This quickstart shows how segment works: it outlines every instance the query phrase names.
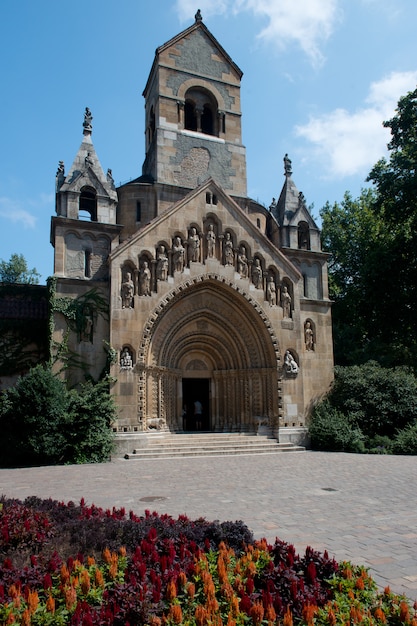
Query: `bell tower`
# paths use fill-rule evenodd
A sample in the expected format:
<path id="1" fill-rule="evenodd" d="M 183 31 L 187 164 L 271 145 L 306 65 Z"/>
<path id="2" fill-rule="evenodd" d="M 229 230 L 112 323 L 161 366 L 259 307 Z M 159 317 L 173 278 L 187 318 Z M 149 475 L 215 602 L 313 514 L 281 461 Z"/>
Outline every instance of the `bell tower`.
<path id="1" fill-rule="evenodd" d="M 146 156 L 143 167 L 143 175 L 150 178 L 153 182 L 192 189 L 211 177 L 231 196 L 246 197 L 246 151 L 242 144 L 240 94 L 241 71 L 203 23 L 200 11 L 196 14 L 194 24 L 157 49 L 153 65 L 144 91 L 146 126 Z"/>

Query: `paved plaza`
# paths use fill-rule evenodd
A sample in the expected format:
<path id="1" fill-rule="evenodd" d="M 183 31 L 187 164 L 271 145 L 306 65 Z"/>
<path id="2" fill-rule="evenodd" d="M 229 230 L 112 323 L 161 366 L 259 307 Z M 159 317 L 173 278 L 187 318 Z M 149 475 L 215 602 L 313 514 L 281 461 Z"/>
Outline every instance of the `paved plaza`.
<path id="1" fill-rule="evenodd" d="M 265 537 L 271 542 L 277 537 L 293 544 L 300 553 L 309 545 L 320 551 L 326 550 L 339 561 L 344 559 L 367 566 L 378 584 L 408 596 L 413 601 L 417 596 L 417 457 L 356 455 L 307 451 L 303 453 L 206 457 L 139 461 L 118 459 L 106 464 L 0 470 L 0 494 L 21 499 L 31 496 L 78 502 L 83 496 L 88 503 L 104 507 L 124 507 L 140 515 L 147 509 L 173 515 L 186 514 L 191 518 L 204 517 L 209 520 L 243 520 L 258 538 Z"/>

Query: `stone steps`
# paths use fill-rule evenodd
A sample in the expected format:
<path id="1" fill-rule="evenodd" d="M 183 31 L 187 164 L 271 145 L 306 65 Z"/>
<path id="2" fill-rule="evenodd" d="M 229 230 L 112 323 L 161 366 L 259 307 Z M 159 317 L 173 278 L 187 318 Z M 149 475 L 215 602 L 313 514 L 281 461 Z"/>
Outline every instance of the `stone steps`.
<path id="1" fill-rule="evenodd" d="M 209 433 L 180 433 L 182 434 L 156 435 L 149 439 L 146 445 L 124 455 L 125 460 L 161 459 L 166 458 L 180 458 L 198 456 L 214 456 L 260 454 L 274 454 L 286 452 L 302 452 L 306 448 L 290 443 L 278 443 L 276 439 L 261 435 L 230 433 L 225 434 Z"/>

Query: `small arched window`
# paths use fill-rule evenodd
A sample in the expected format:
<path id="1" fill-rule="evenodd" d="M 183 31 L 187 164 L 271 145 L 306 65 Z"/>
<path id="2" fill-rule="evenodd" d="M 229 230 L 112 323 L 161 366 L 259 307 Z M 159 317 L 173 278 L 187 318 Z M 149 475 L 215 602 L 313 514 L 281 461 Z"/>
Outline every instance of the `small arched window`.
<path id="1" fill-rule="evenodd" d="M 79 219 L 88 219 L 92 221 L 97 221 L 97 201 L 96 192 L 93 188 L 86 187 L 81 190 L 79 201 Z"/>
<path id="2" fill-rule="evenodd" d="M 184 119 L 184 123 L 185 129 L 211 135 L 218 135 L 218 126 L 217 122 L 218 116 L 218 108 L 217 103 L 213 95 L 204 89 L 200 88 L 193 88 L 188 90 L 185 96 Z"/>
<path id="3" fill-rule="evenodd" d="M 301 221 L 298 225 L 298 248 L 301 249 L 310 250 L 310 239 L 309 226 L 307 222 Z"/>

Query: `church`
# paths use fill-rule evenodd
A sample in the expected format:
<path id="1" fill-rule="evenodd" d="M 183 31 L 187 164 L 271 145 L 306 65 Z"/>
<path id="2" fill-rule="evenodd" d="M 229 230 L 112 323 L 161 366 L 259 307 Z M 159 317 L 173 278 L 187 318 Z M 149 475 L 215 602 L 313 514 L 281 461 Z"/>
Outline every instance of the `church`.
<path id="1" fill-rule="evenodd" d="M 260 425 L 280 441 L 306 442 L 311 406 L 329 389 L 333 376 L 331 305 L 328 295 L 327 254 L 321 251 L 320 232 L 294 182 L 291 161 L 286 154 L 283 160 L 283 186 L 268 208 L 247 196 L 246 154 L 242 139 L 242 121 L 240 95 L 242 72 L 204 23 L 199 10 L 194 23 L 158 48 L 143 93 L 145 104 L 145 155 L 141 175 L 116 189 L 110 168 L 104 173 L 92 141 L 93 119 L 90 109 L 85 109 L 81 145 L 68 173 L 60 160 L 56 177 L 56 215 L 51 218 L 51 242 L 54 248 L 54 318 L 53 339 L 58 367 L 65 351 L 65 375 L 73 385 L 88 376 L 97 379 L 110 361 L 111 387 L 118 408 L 117 437 L 134 438 L 153 431 L 174 433 L 199 429 L 214 432 L 256 432 Z M 68 301 L 74 303 L 71 324 Z"/>

